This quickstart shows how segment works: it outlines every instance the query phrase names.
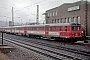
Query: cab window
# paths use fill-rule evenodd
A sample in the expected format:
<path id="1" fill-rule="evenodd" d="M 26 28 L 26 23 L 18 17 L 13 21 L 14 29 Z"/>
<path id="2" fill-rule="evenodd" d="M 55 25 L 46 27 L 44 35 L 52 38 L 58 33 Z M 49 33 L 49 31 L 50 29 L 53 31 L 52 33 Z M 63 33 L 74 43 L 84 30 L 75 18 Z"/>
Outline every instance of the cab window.
<path id="1" fill-rule="evenodd" d="M 80 27 L 78 27 L 78 30 L 80 30 Z"/>
<path id="2" fill-rule="evenodd" d="M 76 30 L 76 27 L 74 26 L 72 26 L 72 30 Z"/>

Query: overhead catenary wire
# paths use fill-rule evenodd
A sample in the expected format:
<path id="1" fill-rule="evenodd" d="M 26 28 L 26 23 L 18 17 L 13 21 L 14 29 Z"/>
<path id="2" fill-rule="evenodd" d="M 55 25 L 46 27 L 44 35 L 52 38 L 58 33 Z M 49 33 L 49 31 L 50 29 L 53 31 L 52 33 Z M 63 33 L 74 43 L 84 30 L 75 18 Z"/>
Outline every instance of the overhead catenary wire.
<path id="1" fill-rule="evenodd" d="M 37 4 L 47 0 L 42 0 L 43 1 L 38 2 L 28 6 L 27 6 L 23 8 L 27 8 L 31 6 L 38 4 Z M 20 9 L 13 12 L 15 12 L 21 10 L 22 8 L 19 9 Z M 57 1 L 51 2 L 50 3 L 58 2 L 58 0 Z M 42 13 L 39 13 L 39 15 L 42 15 Z M 26 16 L 29 16 L 32 15 L 32 14 Z M 46 4 L 43 4 L 43 5 L 46 5 Z M 34 14 L 33 16 L 35 16 Z M 49 4 L 47 3 L 47 4 Z"/>
<path id="2" fill-rule="evenodd" d="M 23 0 L 13 5 L 9 6 L 10 7 L 14 6 L 23 2 L 27 0 Z M 4 8 L 2 9 L 0 9 L 0 10 L 9 9 L 9 8 L 2 7 Z M 11 10 L 12 9 L 10 9 L 10 10 Z"/>
<path id="3" fill-rule="evenodd" d="M 40 3 L 45 1 L 47 0 L 42 0 L 42 1 L 32 4 L 27 6 L 14 11 L 15 12 L 22 10 L 20 9 L 28 8 L 29 7 Z M 54 3 L 60 1 L 58 0 L 53 2 L 47 3 L 47 4 Z M 5 15 L 7 15 L 11 13 L 11 12 L 7 14 Z M 47 5 L 45 4 L 43 4 L 43 5 Z"/>
<path id="4" fill-rule="evenodd" d="M 22 9 L 27 8 L 34 5 L 41 3 L 47 0 L 43 0 L 38 2 L 27 6 L 14 11 L 15 12 L 20 11 Z M 56 1 L 44 4 L 42 5 L 44 5 L 52 3 L 58 2 L 59 0 Z M 11 13 L 11 12 L 7 14 L 5 15 L 7 15 Z M 32 15 L 31 13 L 30 15 Z M 19 3 L 20 3 L 20 2 L 19 1 Z M 41 14 L 41 13 L 40 12 L 40 14 Z"/>
<path id="5" fill-rule="evenodd" d="M 32 4 L 27 6 L 14 11 L 15 12 L 25 8 L 28 8 L 29 7 L 40 3 L 45 1 L 47 0 L 42 0 L 42 1 Z M 7 14 L 5 15 L 7 15 L 11 13 L 11 12 Z"/>
<path id="6" fill-rule="evenodd" d="M 44 1 L 45 1 L 47 0 L 42 0 L 42 1 L 35 3 L 25 7 L 19 9 L 15 11 L 14 12 L 18 11 L 22 9 L 27 8 L 31 6 L 35 5 Z M 16 4 L 14 5 L 16 5 L 23 2 L 24 0 L 20 2 L 19 2 Z M 7 14 L 5 15 L 7 15 L 11 13 L 11 12 Z M 13 5 L 9 7 L 15 6 Z M 49 3 L 54 3 L 52 2 L 51 2 Z M 45 5 L 44 3 L 43 5 Z M 55 1 L 54 0 L 54 2 L 55 2 Z M 47 2 L 47 4 L 48 4 L 48 3 Z M 6 9 L 7 9 L 7 8 L 6 7 Z M 11 9 L 10 8 L 10 10 L 11 10 Z"/>
<path id="7" fill-rule="evenodd" d="M 15 11 L 14 12 L 18 11 L 22 9 L 27 8 L 31 6 L 35 5 L 42 2 L 46 1 L 47 0 L 42 0 L 42 1 L 29 5 L 25 7 L 19 9 Z"/>

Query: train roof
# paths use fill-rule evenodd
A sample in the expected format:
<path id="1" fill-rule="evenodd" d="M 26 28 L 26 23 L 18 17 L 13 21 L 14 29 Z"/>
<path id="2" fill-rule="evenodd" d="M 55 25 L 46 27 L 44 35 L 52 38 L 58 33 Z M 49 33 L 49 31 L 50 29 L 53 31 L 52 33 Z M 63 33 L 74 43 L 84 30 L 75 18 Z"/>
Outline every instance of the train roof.
<path id="1" fill-rule="evenodd" d="M 59 23 L 49 24 L 49 26 L 72 26 L 70 25 L 74 26 L 81 25 L 80 23 L 71 22 L 73 23 Z"/>
<path id="2" fill-rule="evenodd" d="M 12 26 L 13 29 L 15 27 L 27 27 L 34 26 L 32 27 L 37 26 L 42 26 L 40 27 L 47 26 L 78 26 L 76 25 L 82 26 L 80 25 L 82 24 L 73 22 L 71 23 L 59 23 L 47 24 L 42 24 L 34 25 L 30 25 L 18 26 Z M 3 27 L 6 28 L 11 28 L 11 27 Z"/>

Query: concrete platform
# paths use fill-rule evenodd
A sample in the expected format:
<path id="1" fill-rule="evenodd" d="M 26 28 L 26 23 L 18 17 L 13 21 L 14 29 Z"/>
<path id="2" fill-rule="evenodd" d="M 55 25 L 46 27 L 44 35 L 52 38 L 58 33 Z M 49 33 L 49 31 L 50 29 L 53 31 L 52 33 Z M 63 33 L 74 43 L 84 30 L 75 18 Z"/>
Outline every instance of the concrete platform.
<path id="1" fill-rule="evenodd" d="M 7 45 L 1 45 L 0 43 L 0 50 L 2 53 L 6 53 L 10 52 L 15 48 Z"/>
<path id="2" fill-rule="evenodd" d="M 7 46 L 7 44 L 2 44 L 4 45 L 0 44 L 0 46 Z"/>

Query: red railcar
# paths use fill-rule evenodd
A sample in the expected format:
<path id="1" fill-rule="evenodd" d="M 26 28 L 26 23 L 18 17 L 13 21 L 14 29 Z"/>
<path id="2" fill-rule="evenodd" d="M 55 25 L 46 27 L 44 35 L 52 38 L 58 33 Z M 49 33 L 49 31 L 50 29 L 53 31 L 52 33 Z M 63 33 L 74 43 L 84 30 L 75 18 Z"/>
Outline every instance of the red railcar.
<path id="1" fill-rule="evenodd" d="M 25 35 L 31 37 L 29 36 L 40 37 L 45 37 L 53 39 L 57 39 L 66 41 L 70 41 L 74 42 L 80 40 L 81 40 L 82 36 L 82 28 L 81 24 L 77 23 L 59 23 L 57 24 L 51 24 L 37 25 L 21 26 L 17 26 L 4 28 L 0 28 L 1 30 L 0 31 L 2 31 L 2 30 L 6 32 L 7 33 L 9 33 L 21 35 Z"/>

